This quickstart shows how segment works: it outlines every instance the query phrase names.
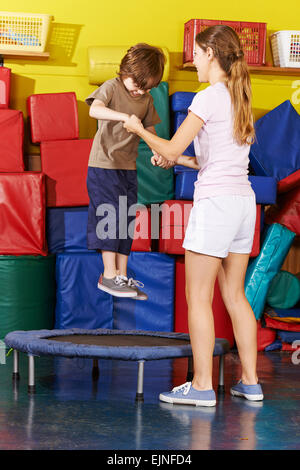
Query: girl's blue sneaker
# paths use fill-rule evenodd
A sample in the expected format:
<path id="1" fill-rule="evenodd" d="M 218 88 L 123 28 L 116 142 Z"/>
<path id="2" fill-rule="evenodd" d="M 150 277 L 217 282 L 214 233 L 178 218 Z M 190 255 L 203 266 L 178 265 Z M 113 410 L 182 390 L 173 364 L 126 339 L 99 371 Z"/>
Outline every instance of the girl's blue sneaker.
<path id="1" fill-rule="evenodd" d="M 200 406 L 216 406 L 216 398 L 214 390 L 210 390 L 200 391 L 193 388 L 191 382 L 187 382 L 182 385 L 174 388 L 173 388 L 171 392 L 164 392 L 159 395 L 159 399 L 164 402 L 176 404 L 182 404 Z"/>
<path id="2" fill-rule="evenodd" d="M 247 399 L 248 400 L 255 401 L 259 401 L 263 400 L 264 396 L 262 390 L 262 388 L 260 384 L 248 385 L 243 384 L 241 380 L 238 383 L 230 389 L 230 391 L 231 395 L 236 396 L 243 397 Z"/>

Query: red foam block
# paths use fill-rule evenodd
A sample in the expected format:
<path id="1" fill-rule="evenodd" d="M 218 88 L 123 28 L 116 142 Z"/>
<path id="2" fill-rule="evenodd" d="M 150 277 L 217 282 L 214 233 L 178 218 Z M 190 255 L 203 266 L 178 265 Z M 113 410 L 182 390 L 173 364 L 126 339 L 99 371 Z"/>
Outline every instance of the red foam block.
<path id="1" fill-rule="evenodd" d="M 278 193 L 283 193 L 300 186 L 300 169 L 295 172 L 289 175 L 285 178 L 281 180 L 277 183 L 277 189 Z"/>
<path id="2" fill-rule="evenodd" d="M 270 317 L 266 315 L 264 316 L 265 322 L 267 327 L 280 330 L 299 332 L 300 332 L 300 323 L 298 322 L 290 323 L 281 321 Z"/>
<path id="3" fill-rule="evenodd" d="M 267 327 L 262 327 L 261 322 L 257 320 L 257 350 L 259 351 L 263 351 L 268 346 L 274 342 L 276 338 L 276 332 L 274 329 Z"/>
<path id="4" fill-rule="evenodd" d="M 278 195 L 276 205 L 270 206 L 265 215 L 266 223 L 270 224 L 277 223 L 283 225 L 293 232 L 300 236 L 300 187 L 297 187 L 287 192 Z"/>
<path id="5" fill-rule="evenodd" d="M 142 251 L 151 252 L 151 214 L 150 209 L 143 207 L 136 210 L 136 217 L 134 237 L 131 249 L 131 251 Z"/>
<path id="6" fill-rule="evenodd" d="M 9 108 L 10 96 L 11 71 L 12 70 L 6 67 L 0 67 L 0 109 L 5 109 Z"/>
<path id="7" fill-rule="evenodd" d="M 161 224 L 159 244 L 159 251 L 165 253 L 182 255 L 185 251 L 182 246 L 187 225 L 190 213 L 193 203 L 192 201 L 180 200 L 167 200 L 162 204 L 161 211 Z M 249 257 L 254 257 L 258 255 L 260 251 L 260 231 L 261 209 L 261 205 L 257 205 L 257 210 L 256 223 L 253 243 L 252 250 Z"/>
<path id="8" fill-rule="evenodd" d="M 46 176 L 46 202 L 48 207 L 79 206 L 89 205 L 89 199 L 86 184 L 88 161 L 92 143 L 92 139 L 81 139 L 79 140 L 70 140 L 42 142 L 40 147 L 41 151 L 41 158 L 42 170 Z"/>
<path id="9" fill-rule="evenodd" d="M 0 172 L 20 172 L 24 171 L 23 148 L 24 128 L 23 115 L 21 111 L 6 109 L 2 109 L 0 112 Z"/>
<path id="10" fill-rule="evenodd" d="M 185 294 L 185 273 L 184 256 L 178 256 L 175 263 L 175 312 L 174 331 L 177 332 L 188 333 L 188 309 Z M 224 304 L 220 291 L 218 281 L 216 280 L 212 305 L 214 318 L 215 332 L 215 336 L 218 338 L 223 338 L 227 339 L 232 347 L 234 343 L 234 337 L 231 320 Z"/>
<path id="11" fill-rule="evenodd" d="M 47 248 L 45 234 L 45 179 L 43 173 L 31 172 L 26 172 L 22 173 L 0 173 L 0 254 L 5 255 L 47 255 Z"/>
<path id="12" fill-rule="evenodd" d="M 30 120 L 31 134 L 31 139 L 33 143 L 46 141 L 65 140 L 77 139 L 79 135 L 78 113 L 76 95 L 74 92 L 67 92 L 65 93 L 60 93 L 38 94 L 32 95 L 27 98 L 27 109 Z"/>

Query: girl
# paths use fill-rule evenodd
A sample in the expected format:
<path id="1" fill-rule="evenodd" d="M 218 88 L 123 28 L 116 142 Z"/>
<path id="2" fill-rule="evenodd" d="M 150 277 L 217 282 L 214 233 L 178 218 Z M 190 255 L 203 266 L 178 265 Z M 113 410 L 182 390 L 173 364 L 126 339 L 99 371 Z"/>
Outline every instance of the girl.
<path id="1" fill-rule="evenodd" d="M 221 25 L 208 28 L 197 35 L 194 62 L 200 82 L 209 82 L 210 86 L 195 95 L 187 117 L 169 142 L 146 131 L 136 116 L 131 116 L 124 124 L 127 130 L 138 134 L 161 157 L 153 156 L 153 163 L 164 165 L 166 161 L 190 165 L 190 159 L 181 155 L 194 138 L 196 158 L 200 168 L 194 192 L 194 202 L 184 240 L 186 275 L 186 295 L 188 306 L 189 330 L 194 362 L 194 380 L 160 395 L 160 400 L 173 403 L 213 406 L 217 403 L 212 384 L 212 368 L 215 336 L 212 303 L 215 282 L 217 276 L 224 302 L 231 319 L 242 368 L 241 379 L 231 390 L 231 394 L 241 396 L 250 400 L 263 400 L 263 393 L 256 374 L 257 346 L 256 320 L 244 293 L 244 280 L 253 241 L 256 213 L 255 195 L 248 179 L 249 148 L 254 138 L 254 131 L 251 104 L 251 88 L 248 70 L 237 34 L 228 26 Z"/>

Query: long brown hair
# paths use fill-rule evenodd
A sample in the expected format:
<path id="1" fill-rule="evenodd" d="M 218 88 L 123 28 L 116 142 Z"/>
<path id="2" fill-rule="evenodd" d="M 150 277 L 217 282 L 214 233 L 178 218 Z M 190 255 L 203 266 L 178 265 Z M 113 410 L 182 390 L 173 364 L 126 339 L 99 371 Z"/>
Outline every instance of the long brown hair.
<path id="1" fill-rule="evenodd" d="M 233 133 L 234 137 L 239 144 L 250 144 L 254 141 L 255 135 L 252 110 L 252 96 L 251 85 L 248 67 L 244 57 L 244 55 L 238 35 L 231 27 L 224 25 L 217 25 L 208 28 L 196 35 L 196 42 L 205 52 L 209 46 L 213 51 L 215 57 L 226 74 L 227 79 L 226 82 L 231 98 L 234 116 Z"/>
<path id="2" fill-rule="evenodd" d="M 129 49 L 123 58 L 120 65 L 120 70 L 118 74 L 121 78 L 131 77 L 138 88 L 145 90 L 157 87 L 161 80 L 163 75 L 165 62 L 165 57 L 161 49 L 144 43 L 139 43 Z"/>

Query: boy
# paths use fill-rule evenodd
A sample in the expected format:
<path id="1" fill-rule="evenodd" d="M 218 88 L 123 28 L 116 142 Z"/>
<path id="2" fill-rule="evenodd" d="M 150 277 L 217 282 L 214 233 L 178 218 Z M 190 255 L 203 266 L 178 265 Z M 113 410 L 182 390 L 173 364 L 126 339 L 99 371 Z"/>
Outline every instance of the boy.
<path id="1" fill-rule="evenodd" d="M 137 288 L 143 285 L 138 281 L 127 278 L 127 263 L 131 248 L 132 240 L 128 233 L 128 226 L 136 217 L 127 216 L 129 207 L 137 203 L 137 183 L 136 160 L 138 153 L 139 136 L 127 132 L 123 125 L 130 115 L 135 114 L 140 118 L 145 128 L 152 133 L 156 134 L 154 126 L 161 122 L 153 104 L 153 98 L 149 93 L 150 89 L 159 85 L 163 75 L 165 58 L 161 50 L 147 44 L 139 43 L 128 50 L 121 62 L 118 77 L 107 81 L 96 90 L 85 101 L 90 107 L 90 116 L 100 121 L 98 130 L 94 138 L 88 164 L 87 187 L 90 200 L 88 215 L 87 239 L 88 249 L 96 249 L 102 252 L 104 271 L 98 282 L 98 288 L 112 295 L 119 297 L 129 297 L 141 300 L 146 300 L 148 296 Z M 116 231 L 114 236 L 107 237 L 95 230 L 103 218 L 104 204 L 113 207 L 112 215 L 116 214 L 115 227 Z M 126 227 L 122 226 L 122 236 L 119 232 L 119 219 L 125 219 L 119 208 L 119 196 L 127 197 Z M 127 234 L 124 239 L 124 228 Z"/>

